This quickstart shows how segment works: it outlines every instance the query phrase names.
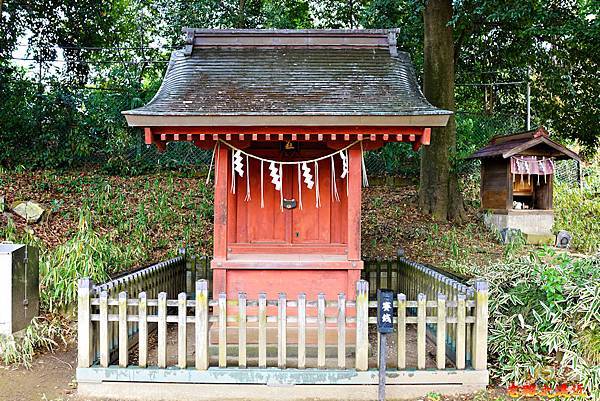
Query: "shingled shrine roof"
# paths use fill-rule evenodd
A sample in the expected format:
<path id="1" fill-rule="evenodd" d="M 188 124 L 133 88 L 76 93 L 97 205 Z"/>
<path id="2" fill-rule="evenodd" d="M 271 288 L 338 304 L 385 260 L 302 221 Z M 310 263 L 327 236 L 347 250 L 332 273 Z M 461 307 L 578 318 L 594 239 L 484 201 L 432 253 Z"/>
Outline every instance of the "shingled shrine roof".
<path id="1" fill-rule="evenodd" d="M 451 112 L 434 107 L 424 97 L 419 87 L 409 55 L 396 49 L 395 30 L 209 30 L 187 29 L 188 43 L 185 49 L 173 52 L 162 85 L 153 99 L 146 106 L 123 112 L 131 126 L 294 125 L 346 125 L 445 126 Z"/>
<path id="2" fill-rule="evenodd" d="M 501 135 L 493 137 L 488 145 L 480 149 L 468 158 L 476 158 L 499 157 L 507 158 L 517 155 L 533 155 L 551 157 L 562 159 L 571 158 L 579 161 L 580 159 L 576 153 L 553 141 L 549 137 L 548 131 L 544 127 L 540 127 L 534 130 L 519 132 L 508 135 Z"/>

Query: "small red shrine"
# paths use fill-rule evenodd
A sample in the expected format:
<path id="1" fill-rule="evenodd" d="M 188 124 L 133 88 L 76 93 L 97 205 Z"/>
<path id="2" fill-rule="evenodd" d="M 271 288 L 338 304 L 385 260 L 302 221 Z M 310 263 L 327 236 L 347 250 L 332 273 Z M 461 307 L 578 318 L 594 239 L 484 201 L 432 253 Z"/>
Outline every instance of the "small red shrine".
<path id="1" fill-rule="evenodd" d="M 367 182 L 362 152 L 379 148 L 387 142 L 411 142 L 415 150 L 429 143 L 431 127 L 445 126 L 451 112 L 438 109 L 427 102 L 419 88 L 409 55 L 396 49 L 396 30 L 237 30 L 185 29 L 187 43 L 184 50 L 173 53 L 161 87 L 153 99 L 144 107 L 124 112 L 129 125 L 144 128 L 146 144 L 155 144 L 162 150 L 169 141 L 190 141 L 201 148 L 213 150 L 214 190 L 214 230 L 213 293 L 225 292 L 233 298 L 242 290 L 255 299 L 261 290 L 271 297 L 284 290 L 292 297 L 303 291 L 312 299 L 321 291 L 331 300 L 341 291 L 353 298 L 362 267 L 360 213 L 362 184 Z"/>

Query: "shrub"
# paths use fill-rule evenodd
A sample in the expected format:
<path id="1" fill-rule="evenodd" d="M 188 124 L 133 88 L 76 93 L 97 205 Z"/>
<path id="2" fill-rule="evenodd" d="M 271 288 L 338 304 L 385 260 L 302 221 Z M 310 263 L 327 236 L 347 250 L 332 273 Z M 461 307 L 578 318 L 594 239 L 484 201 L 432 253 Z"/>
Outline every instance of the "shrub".
<path id="1" fill-rule="evenodd" d="M 513 383 L 521 384 L 536 381 L 549 384 L 571 381 L 580 381 L 588 391 L 600 398 L 600 255 L 575 259 L 565 253 L 558 253 L 548 247 L 524 256 L 488 266 L 476 272 L 488 279 L 490 286 L 489 351 L 492 375 L 504 384 Z"/>
<path id="2" fill-rule="evenodd" d="M 567 230 L 573 234 L 572 248 L 584 252 L 596 252 L 600 251 L 600 165 L 597 161 L 589 169 L 589 175 L 585 178 L 583 188 L 574 187 L 564 183 L 556 183 L 555 188 L 554 202 L 555 208 L 555 219 L 554 230 Z"/>

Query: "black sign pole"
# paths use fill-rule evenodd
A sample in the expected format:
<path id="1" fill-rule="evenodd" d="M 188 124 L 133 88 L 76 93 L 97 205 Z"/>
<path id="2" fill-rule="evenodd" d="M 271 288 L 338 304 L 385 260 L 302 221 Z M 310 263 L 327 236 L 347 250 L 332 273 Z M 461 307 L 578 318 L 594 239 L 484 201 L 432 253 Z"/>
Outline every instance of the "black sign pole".
<path id="1" fill-rule="evenodd" d="M 378 401 L 385 401 L 386 370 L 387 348 L 387 334 L 384 333 L 380 334 L 379 359 L 379 374 L 378 397 Z"/>
<path id="2" fill-rule="evenodd" d="M 393 325 L 393 318 L 394 314 L 393 307 L 394 293 L 392 290 L 382 289 L 378 289 L 377 294 L 378 305 L 377 322 L 380 341 L 379 342 L 379 374 L 378 397 L 378 401 L 385 401 L 385 395 L 386 369 L 387 355 L 387 334 L 392 333 L 394 328 Z"/>

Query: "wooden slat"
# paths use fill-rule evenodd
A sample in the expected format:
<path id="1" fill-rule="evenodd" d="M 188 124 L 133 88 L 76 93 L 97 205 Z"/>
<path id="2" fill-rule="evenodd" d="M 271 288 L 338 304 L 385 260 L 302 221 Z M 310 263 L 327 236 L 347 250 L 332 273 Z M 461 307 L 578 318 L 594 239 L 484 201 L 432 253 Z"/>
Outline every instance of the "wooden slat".
<path id="1" fill-rule="evenodd" d="M 138 311 L 138 339 L 139 349 L 138 366 L 143 368 L 147 367 L 148 347 L 148 337 L 147 314 L 147 297 L 146 292 L 140 292 L 138 298 L 139 298 Z"/>
<path id="2" fill-rule="evenodd" d="M 287 357 L 286 356 L 287 340 L 286 336 L 287 332 L 287 310 L 286 297 L 285 293 L 280 293 L 278 301 L 278 367 L 285 370 Z"/>
<path id="3" fill-rule="evenodd" d="M 338 356 L 338 368 L 345 369 L 346 353 L 346 301 L 344 292 L 338 295 L 338 314 L 337 318 L 338 332 L 338 348 L 337 352 Z"/>
<path id="4" fill-rule="evenodd" d="M 306 336 L 306 293 L 300 293 L 298 297 L 298 305 L 297 309 L 298 321 L 298 369 L 304 369 L 306 360 L 305 356 Z"/>
<path id="5" fill-rule="evenodd" d="M 91 343 L 92 325 L 90 318 L 90 293 L 94 283 L 88 278 L 79 279 L 78 288 L 78 322 L 77 326 L 78 346 L 78 367 L 87 367 L 91 366 L 93 360 Z"/>
<path id="6" fill-rule="evenodd" d="M 227 366 L 227 304 L 226 293 L 223 292 L 219 294 L 218 303 L 219 303 L 218 310 L 219 315 L 218 338 L 218 353 L 219 367 L 223 368 Z"/>
<path id="7" fill-rule="evenodd" d="M 368 282 L 364 280 L 357 281 L 356 298 L 356 341 L 355 358 L 356 370 L 361 371 L 366 371 L 368 368 L 368 350 L 369 346 L 368 331 L 368 299 L 369 289 Z"/>
<path id="8" fill-rule="evenodd" d="M 158 295 L 158 343 L 157 347 L 158 361 L 158 368 L 166 368 L 167 364 L 167 338 L 166 334 L 167 328 L 167 307 L 166 303 L 167 297 L 167 292 L 160 292 Z"/>
<path id="9" fill-rule="evenodd" d="M 238 328 L 238 366 L 241 368 L 245 368 L 247 364 L 246 357 L 246 340 L 247 310 L 247 298 L 246 293 L 242 292 L 238 292 L 238 319 L 239 323 Z"/>
<path id="10" fill-rule="evenodd" d="M 418 320 L 417 327 L 417 369 L 425 369 L 426 365 L 426 295 L 422 293 L 419 293 L 417 299 L 418 304 L 417 309 L 417 316 Z"/>
<path id="11" fill-rule="evenodd" d="M 317 368 L 325 368 L 325 293 L 319 293 L 318 296 L 317 316 L 318 322 L 318 331 L 317 346 L 318 350 L 317 359 Z"/>
<path id="12" fill-rule="evenodd" d="M 259 355 L 258 360 L 258 364 L 259 368 L 266 368 L 266 340 L 267 342 L 266 333 L 267 314 L 266 305 L 266 295 L 263 291 L 259 294 L 258 305 L 258 344 L 259 348 L 258 353 Z"/>
<path id="13" fill-rule="evenodd" d="M 195 321 L 195 353 L 196 351 L 195 361 L 196 369 L 201 370 L 207 370 L 209 365 L 208 348 L 208 295 L 207 280 L 198 280 L 196 283 L 196 298 Z"/>
<path id="14" fill-rule="evenodd" d="M 398 315 L 397 324 L 397 363 L 398 369 L 406 369 L 406 295 L 401 293 L 397 295 L 398 304 L 397 305 L 397 317 Z"/>
<path id="15" fill-rule="evenodd" d="M 127 292 L 120 292 L 118 296 L 119 302 L 118 310 L 119 318 L 119 344 L 118 342 L 119 366 L 122 367 L 127 367 L 128 363 L 128 358 L 129 350 L 128 343 L 129 335 L 128 331 L 127 312 Z"/>
<path id="16" fill-rule="evenodd" d="M 437 369 L 441 370 L 445 369 L 446 349 L 446 295 L 439 293 L 437 300 L 438 304 L 437 311 L 436 339 L 436 357 Z"/>
<path id="17" fill-rule="evenodd" d="M 457 369 L 465 369 L 465 356 L 466 334 L 466 326 L 465 322 L 466 310 L 465 301 L 466 297 L 464 293 L 460 293 L 457 297 L 458 301 L 457 312 L 456 339 L 455 347 L 456 351 L 456 357 L 455 364 Z"/>
<path id="18" fill-rule="evenodd" d="M 100 295 L 100 310 L 99 333 L 99 338 L 100 342 L 99 346 L 100 356 L 100 366 L 104 367 L 108 367 L 110 362 L 109 359 L 109 343 L 108 320 L 108 294 L 105 290 Z"/>
<path id="19" fill-rule="evenodd" d="M 178 294 L 178 360 L 178 364 L 179 368 L 183 369 L 187 368 L 187 306 L 186 302 L 187 300 L 187 296 L 185 292 L 183 292 Z"/>
<path id="20" fill-rule="evenodd" d="M 387 260 L 386 263 L 387 271 L 386 269 L 387 281 L 387 288 L 389 289 L 393 289 L 392 272 L 392 265 L 390 260 Z"/>
<path id="21" fill-rule="evenodd" d="M 479 370 L 483 370 L 487 369 L 487 339 L 488 317 L 488 283 L 484 280 L 475 280 L 475 300 L 476 304 L 475 309 L 475 321 L 473 329 L 473 339 L 474 343 L 473 348 L 472 364 L 474 369 Z"/>

